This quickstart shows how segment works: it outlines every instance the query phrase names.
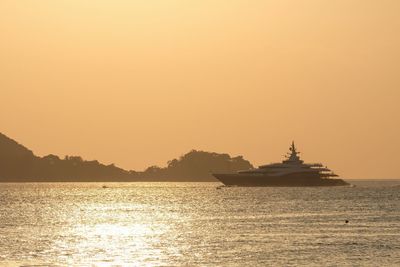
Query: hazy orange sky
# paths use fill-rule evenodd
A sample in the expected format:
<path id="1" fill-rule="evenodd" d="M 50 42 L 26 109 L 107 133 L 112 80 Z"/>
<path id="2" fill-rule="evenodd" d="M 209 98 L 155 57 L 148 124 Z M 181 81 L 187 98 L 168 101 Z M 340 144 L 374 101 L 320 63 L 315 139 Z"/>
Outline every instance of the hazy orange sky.
<path id="1" fill-rule="evenodd" d="M 154 164 L 164 166 L 168 160 L 194 149 L 242 155 L 256 165 L 281 160 L 291 141 L 295 139 L 305 161 L 325 163 L 344 178 L 400 178 L 400 0 L 303 0 L 247 1 L 109 0 L 84 1 L 80 0 L 0 0 L 0 131 L 32 149 L 36 154 L 79 155 L 86 159 L 96 159 L 107 164 L 112 163 L 125 168 L 139 170 Z"/>

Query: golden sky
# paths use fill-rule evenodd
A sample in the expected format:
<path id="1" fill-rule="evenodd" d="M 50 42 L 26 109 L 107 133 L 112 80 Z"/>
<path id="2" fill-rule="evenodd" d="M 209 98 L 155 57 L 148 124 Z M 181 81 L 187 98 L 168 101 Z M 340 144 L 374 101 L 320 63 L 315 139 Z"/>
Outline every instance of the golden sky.
<path id="1" fill-rule="evenodd" d="M 77 155 L 130 169 L 141 170 L 150 165 L 165 165 L 166 161 L 194 149 L 242 155 L 256 165 L 281 160 L 291 141 L 295 139 L 305 161 L 325 163 L 344 178 L 400 178 L 400 0 L 275 0 L 253 1 L 115 0 L 0 0 L 0 131 L 24 144 L 38 154 Z"/>

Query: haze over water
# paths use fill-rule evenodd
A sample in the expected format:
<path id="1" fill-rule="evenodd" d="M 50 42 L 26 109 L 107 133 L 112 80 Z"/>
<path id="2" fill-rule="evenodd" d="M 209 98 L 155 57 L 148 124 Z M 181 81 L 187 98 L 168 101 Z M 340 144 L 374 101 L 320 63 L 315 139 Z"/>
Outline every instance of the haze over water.
<path id="1" fill-rule="evenodd" d="M 1 0 L 0 5 L 0 123 L 0 132 L 13 137 L 40 155 L 78 155 L 84 158 L 139 171 L 151 165 L 165 166 L 167 161 L 193 149 L 241 155 L 256 165 L 277 161 L 293 138 L 308 162 L 323 162 L 344 178 L 400 178 L 398 163 L 400 144 L 399 66 L 400 58 L 400 0 L 265 0 L 261 1 L 229 0 L 204 0 L 200 1 L 162 0 L 139 1 L 109 0 L 84 1 L 80 0 Z"/>
<path id="2" fill-rule="evenodd" d="M 142 266 L 308 266 L 313 265 L 336 266 L 398 266 L 400 262 L 400 181 L 385 182 L 359 182 L 357 187 L 315 188 L 231 188 L 215 189 L 220 183 L 107 183 L 107 188 L 103 188 L 104 183 L 0 184 L 0 265 L 44 265 L 112 266 L 119 265 Z"/>

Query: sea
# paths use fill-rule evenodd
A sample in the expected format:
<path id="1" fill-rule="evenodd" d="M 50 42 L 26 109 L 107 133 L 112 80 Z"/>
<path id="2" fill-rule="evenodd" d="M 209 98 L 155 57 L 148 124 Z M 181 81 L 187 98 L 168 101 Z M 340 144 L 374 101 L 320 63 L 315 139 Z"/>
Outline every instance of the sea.
<path id="1" fill-rule="evenodd" d="M 221 187 L 221 183 L 40 183 L 0 184 L 0 266 L 400 266 L 400 180 L 350 180 L 351 186 L 342 187 L 262 188 Z"/>

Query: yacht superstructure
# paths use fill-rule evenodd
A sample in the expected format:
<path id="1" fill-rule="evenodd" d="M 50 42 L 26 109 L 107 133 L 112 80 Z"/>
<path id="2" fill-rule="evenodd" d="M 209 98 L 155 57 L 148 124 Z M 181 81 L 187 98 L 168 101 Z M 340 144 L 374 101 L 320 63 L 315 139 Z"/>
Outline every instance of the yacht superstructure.
<path id="1" fill-rule="evenodd" d="M 304 163 L 300 158 L 294 142 L 292 142 L 285 160 L 279 163 L 274 163 L 260 166 L 255 169 L 246 170 L 231 174 L 213 174 L 216 178 L 226 185 L 249 186 L 324 186 L 347 185 L 347 183 L 340 179 L 331 179 L 338 176 L 326 167 L 319 163 Z"/>

